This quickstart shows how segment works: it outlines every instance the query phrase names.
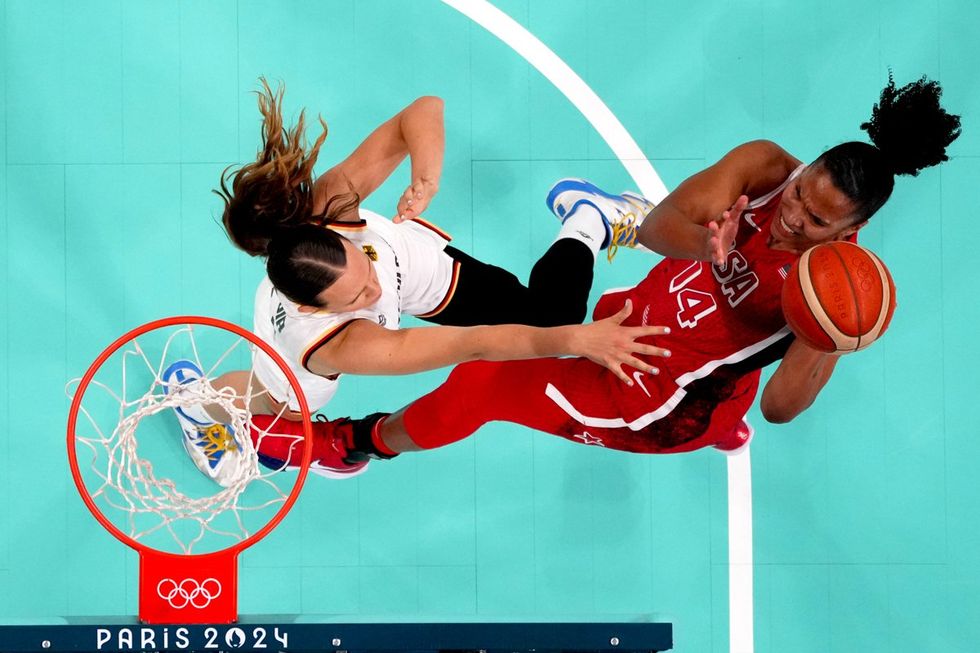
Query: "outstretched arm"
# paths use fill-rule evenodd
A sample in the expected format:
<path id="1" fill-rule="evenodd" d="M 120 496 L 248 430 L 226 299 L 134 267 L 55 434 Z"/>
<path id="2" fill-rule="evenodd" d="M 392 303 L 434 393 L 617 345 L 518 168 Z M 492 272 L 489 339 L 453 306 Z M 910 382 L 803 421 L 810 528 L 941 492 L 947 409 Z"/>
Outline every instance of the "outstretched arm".
<path id="1" fill-rule="evenodd" d="M 632 381 L 621 368 L 624 364 L 648 373 L 657 373 L 655 368 L 634 355 L 666 356 L 670 353 L 653 345 L 636 342 L 640 338 L 664 334 L 669 330 L 661 326 L 625 327 L 621 325 L 632 309 L 628 302 L 617 315 L 590 324 L 543 328 L 515 325 L 464 327 L 443 326 L 388 330 L 366 320 L 357 320 L 314 353 L 308 363 L 310 370 L 317 374 L 328 375 L 340 372 L 359 374 L 391 375 L 415 373 L 474 360 L 513 360 L 571 355 L 585 357 L 612 370 L 622 380 L 632 386 Z"/>
<path id="2" fill-rule="evenodd" d="M 760 403 L 760 407 L 766 420 L 773 423 L 787 423 L 810 407 L 831 376 L 840 356 L 821 352 L 809 347 L 797 339 L 789 347 L 785 355 L 764 389 Z"/>
<path id="3" fill-rule="evenodd" d="M 438 190 L 442 169 L 444 146 L 443 101 L 434 95 L 419 98 L 377 128 L 345 159 L 318 178 L 315 191 L 319 200 L 324 202 L 331 197 L 354 191 L 363 200 L 378 188 L 408 155 L 411 159 L 412 171 L 411 184 L 399 203 L 399 211 L 407 218 L 416 217 Z M 407 206 L 407 199 L 413 199 L 411 207 Z M 348 219 L 357 219 L 355 214 Z"/>
<path id="4" fill-rule="evenodd" d="M 749 198 L 759 196 L 777 187 L 800 162 L 774 143 L 767 141 L 754 141 L 736 147 L 715 164 L 687 179 L 659 203 L 644 221 L 639 229 L 638 241 L 646 247 L 668 257 L 690 260 L 712 261 L 717 264 L 723 263 L 737 230 L 739 218 Z"/>

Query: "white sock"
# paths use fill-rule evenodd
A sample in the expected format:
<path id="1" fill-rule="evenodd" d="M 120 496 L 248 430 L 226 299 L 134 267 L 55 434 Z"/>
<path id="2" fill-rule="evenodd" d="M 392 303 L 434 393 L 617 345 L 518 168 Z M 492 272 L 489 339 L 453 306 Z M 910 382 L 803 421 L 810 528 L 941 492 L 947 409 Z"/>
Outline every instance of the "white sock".
<path id="1" fill-rule="evenodd" d="M 602 217 L 598 210 L 588 204 L 580 204 L 565 220 L 558 233 L 556 240 L 564 238 L 573 238 L 587 245 L 595 256 L 598 252 L 607 236 L 606 228 Z"/>

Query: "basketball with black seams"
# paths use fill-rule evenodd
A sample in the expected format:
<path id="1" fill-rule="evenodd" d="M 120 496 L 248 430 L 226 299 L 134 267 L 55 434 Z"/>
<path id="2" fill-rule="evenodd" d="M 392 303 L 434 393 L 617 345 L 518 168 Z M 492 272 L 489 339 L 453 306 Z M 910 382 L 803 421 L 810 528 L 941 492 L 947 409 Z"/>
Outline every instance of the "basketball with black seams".
<path id="1" fill-rule="evenodd" d="M 888 269 L 873 252 L 855 243 L 844 241 L 835 241 L 811 247 L 792 265 L 782 290 L 782 307 L 785 318 L 792 332 L 807 345 L 822 352 L 842 354 L 860 350 L 870 345 L 886 331 L 896 306 L 895 286 Z"/>

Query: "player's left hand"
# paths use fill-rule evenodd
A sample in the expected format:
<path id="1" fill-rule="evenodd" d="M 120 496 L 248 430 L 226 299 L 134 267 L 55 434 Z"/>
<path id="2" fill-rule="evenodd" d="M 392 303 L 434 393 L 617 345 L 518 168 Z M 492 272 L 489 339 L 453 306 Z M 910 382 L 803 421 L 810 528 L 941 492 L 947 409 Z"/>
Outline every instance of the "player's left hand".
<path id="1" fill-rule="evenodd" d="M 392 219 L 396 223 L 400 223 L 420 216 L 438 191 L 438 181 L 431 177 L 422 176 L 414 180 L 401 196 L 397 206 L 397 215 Z"/>
<path id="2" fill-rule="evenodd" d="M 630 316 L 632 309 L 631 301 L 627 300 L 623 308 L 613 316 L 585 325 L 578 327 L 580 340 L 577 353 L 610 370 L 621 380 L 631 387 L 635 384 L 623 369 L 623 365 L 627 365 L 640 371 L 651 374 L 659 374 L 659 369 L 636 356 L 640 354 L 648 356 L 669 357 L 670 351 L 653 345 L 636 342 L 642 338 L 670 333 L 669 327 L 661 326 L 623 326 L 622 323 Z"/>

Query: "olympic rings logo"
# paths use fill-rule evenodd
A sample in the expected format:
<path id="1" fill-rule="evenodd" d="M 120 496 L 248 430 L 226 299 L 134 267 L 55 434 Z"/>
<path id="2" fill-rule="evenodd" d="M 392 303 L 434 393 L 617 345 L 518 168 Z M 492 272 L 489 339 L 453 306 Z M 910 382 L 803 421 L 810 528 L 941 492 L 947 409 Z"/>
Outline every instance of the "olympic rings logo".
<path id="1" fill-rule="evenodd" d="M 222 588 L 220 582 L 213 578 L 208 578 L 199 583 L 196 579 L 185 579 L 179 583 L 166 577 L 158 583 L 157 593 L 160 598 L 168 602 L 173 609 L 182 609 L 189 606 L 200 609 L 207 607 L 210 603 L 220 595 Z"/>

